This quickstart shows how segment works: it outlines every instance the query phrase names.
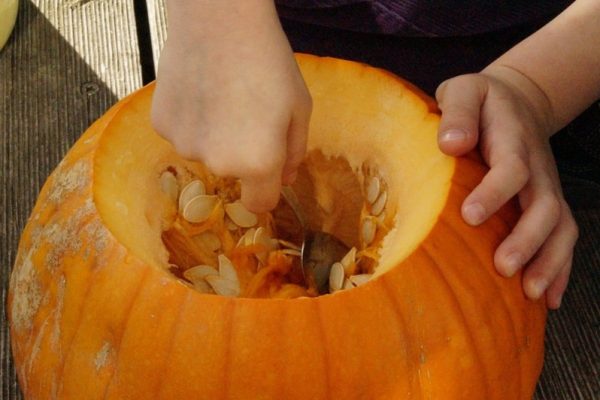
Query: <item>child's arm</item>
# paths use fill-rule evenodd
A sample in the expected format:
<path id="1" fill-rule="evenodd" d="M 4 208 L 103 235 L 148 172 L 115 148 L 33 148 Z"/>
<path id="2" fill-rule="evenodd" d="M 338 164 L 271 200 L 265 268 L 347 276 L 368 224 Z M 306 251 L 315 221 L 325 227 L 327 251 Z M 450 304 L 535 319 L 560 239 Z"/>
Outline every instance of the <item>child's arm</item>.
<path id="1" fill-rule="evenodd" d="M 169 36 L 161 56 L 152 111 L 153 124 L 159 133 L 173 143 L 179 153 L 188 158 L 203 160 L 215 174 L 241 177 L 243 203 L 253 211 L 263 211 L 273 208 L 278 201 L 281 184 L 292 181 L 305 152 L 307 132 L 311 109 L 311 100 L 277 16 L 273 1 L 259 0 L 168 0 Z"/>
<path id="2" fill-rule="evenodd" d="M 462 209 L 464 218 L 473 225 L 481 223 L 517 193 L 524 213 L 515 228 L 497 250 L 494 261 L 499 271 L 509 276 L 527 264 L 523 284 L 526 294 L 532 298 L 538 298 L 546 292 L 548 307 L 558 308 L 570 274 L 574 245 L 578 235 L 576 225 L 562 193 L 556 167 L 549 144 L 549 137 L 573 119 L 600 96 L 600 2 L 596 0 L 578 0 L 548 25 L 513 48 L 478 74 L 460 76 L 442 83 L 438 89 L 437 96 L 442 112 L 439 141 L 441 149 L 449 154 L 460 155 L 474 148 L 478 142 L 483 155 L 491 169 L 482 182 L 465 200 Z"/>

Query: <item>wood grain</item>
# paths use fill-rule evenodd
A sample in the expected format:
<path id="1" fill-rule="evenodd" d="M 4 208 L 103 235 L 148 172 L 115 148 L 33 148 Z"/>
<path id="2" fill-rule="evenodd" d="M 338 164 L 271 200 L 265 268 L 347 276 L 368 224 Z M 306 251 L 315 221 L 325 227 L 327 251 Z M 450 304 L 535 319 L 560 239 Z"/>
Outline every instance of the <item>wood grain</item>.
<path id="1" fill-rule="evenodd" d="M 5 307 L 9 275 L 16 252 L 18 240 L 42 184 L 80 134 L 113 103 L 141 85 L 141 78 L 132 2 L 123 0 L 82 1 L 40 0 L 28 1 L 22 0 L 16 27 L 5 49 L 0 52 L 0 78 L 1 186 L 1 229 L 0 274 L 1 279 L 0 336 L 0 399 L 5 400 L 21 399 L 11 358 Z"/>
<path id="2" fill-rule="evenodd" d="M 167 23 L 166 0 L 147 0 L 148 14 L 150 25 L 151 40 L 153 47 L 153 57 L 156 68 L 157 68 L 161 50 L 167 38 Z"/>

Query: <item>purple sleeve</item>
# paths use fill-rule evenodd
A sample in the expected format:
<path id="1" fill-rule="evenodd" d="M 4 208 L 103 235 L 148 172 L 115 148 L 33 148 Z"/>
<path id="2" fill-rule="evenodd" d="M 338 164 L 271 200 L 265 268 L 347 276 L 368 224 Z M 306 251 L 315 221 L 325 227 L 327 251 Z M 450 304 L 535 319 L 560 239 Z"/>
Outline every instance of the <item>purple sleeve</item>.
<path id="1" fill-rule="evenodd" d="M 530 0 L 516 1 L 494 0 L 477 1 L 455 0 L 283 0 L 276 0 L 280 14 L 284 17 L 302 22 L 343 29 L 365 32 L 391 34 L 403 36 L 443 37 L 471 35 L 494 31 L 540 19 L 546 16 L 555 15 L 569 5 L 572 0 Z"/>

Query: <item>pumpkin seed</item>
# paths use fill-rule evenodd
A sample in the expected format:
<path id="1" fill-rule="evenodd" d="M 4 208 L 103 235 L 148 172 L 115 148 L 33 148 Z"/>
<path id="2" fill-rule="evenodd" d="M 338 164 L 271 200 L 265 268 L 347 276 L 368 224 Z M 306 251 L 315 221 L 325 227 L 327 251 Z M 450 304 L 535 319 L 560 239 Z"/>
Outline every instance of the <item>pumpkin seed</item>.
<path id="1" fill-rule="evenodd" d="M 299 257 L 301 256 L 301 252 L 298 250 L 286 248 L 286 249 L 281 250 L 281 253 L 287 255 Z"/>
<path id="2" fill-rule="evenodd" d="M 357 274 L 359 275 L 354 275 L 349 277 L 350 282 L 354 285 L 357 286 L 363 285 L 367 282 L 372 278 L 372 274 Z"/>
<path id="3" fill-rule="evenodd" d="M 295 244 L 288 241 L 281 239 L 277 239 L 278 243 L 287 248 L 296 250 L 300 251 L 302 247 Z"/>
<path id="4" fill-rule="evenodd" d="M 256 230 L 255 228 L 251 228 L 251 229 L 246 230 L 246 232 L 241 236 L 236 245 L 236 247 L 238 247 L 249 246 L 253 244 L 253 242 Z"/>
<path id="5" fill-rule="evenodd" d="M 366 198 L 369 203 L 369 204 L 373 204 L 376 200 L 379 194 L 381 185 L 379 178 L 375 177 L 371 177 L 367 179 L 366 186 L 365 185 Z"/>
<path id="6" fill-rule="evenodd" d="M 341 290 L 344 282 L 344 268 L 342 264 L 337 262 L 332 265 L 330 272 L 329 279 L 329 290 L 331 294 L 336 291 Z"/>
<path id="7" fill-rule="evenodd" d="M 356 255 L 357 249 L 353 246 L 348 252 L 341 260 L 340 262 L 345 268 L 355 263 L 356 259 Z"/>
<path id="8" fill-rule="evenodd" d="M 229 297 L 235 297 L 239 296 L 240 292 L 240 288 L 239 281 L 233 281 L 222 277 L 217 275 L 210 275 L 206 277 L 206 281 L 218 295 Z"/>
<path id="9" fill-rule="evenodd" d="M 229 217 L 233 222 L 239 226 L 244 228 L 248 228 L 256 225 L 258 221 L 257 215 L 247 210 L 240 201 L 236 201 L 225 205 L 225 211 Z"/>
<path id="10" fill-rule="evenodd" d="M 363 219 L 362 224 L 362 238 L 365 244 L 368 245 L 372 243 L 375 237 L 377 224 L 375 217 L 369 216 Z"/>
<path id="11" fill-rule="evenodd" d="M 201 195 L 205 195 L 206 191 L 204 183 L 200 180 L 193 180 L 184 187 L 181 191 L 179 198 L 179 209 L 181 214 L 188 203 L 194 198 Z"/>
<path id="12" fill-rule="evenodd" d="M 176 203 L 179 190 L 177 180 L 174 174 L 170 171 L 166 171 L 162 173 L 160 179 L 160 183 L 161 189 L 168 197 L 172 201 Z"/>
<path id="13" fill-rule="evenodd" d="M 357 260 L 356 257 L 357 249 L 353 246 L 348 253 L 342 258 L 340 262 L 343 266 L 344 267 L 345 275 L 348 276 L 354 273 L 356 269 L 357 265 L 356 264 Z"/>
<path id="14" fill-rule="evenodd" d="M 387 201 L 387 193 L 386 191 L 382 191 L 377 199 L 372 205 L 371 210 L 371 214 L 375 215 L 376 216 L 380 215 L 383 211 Z"/>
<path id="15" fill-rule="evenodd" d="M 233 231 L 235 231 L 240 228 L 228 217 L 226 217 L 225 221 L 225 225 L 228 230 Z"/>
<path id="16" fill-rule="evenodd" d="M 345 290 L 350 289 L 356 287 L 351 281 L 350 279 L 345 279 L 344 284 L 342 289 Z"/>
<path id="17" fill-rule="evenodd" d="M 257 257 L 262 264 L 265 264 L 267 260 L 268 252 L 277 249 L 277 242 L 274 243 L 270 236 L 268 235 L 266 230 L 262 226 L 256 229 L 254 234 L 252 244 L 258 244 L 264 246 L 267 250 L 260 252 L 256 253 Z"/>
<path id="18" fill-rule="evenodd" d="M 219 275 L 223 278 L 232 281 L 239 283 L 238 279 L 237 272 L 233 264 L 223 253 L 218 256 L 219 270 Z"/>
<path id="19" fill-rule="evenodd" d="M 183 276 L 188 280 L 193 283 L 203 280 L 210 275 L 219 275 L 219 271 L 215 268 L 211 266 L 207 265 L 199 265 L 188 269 L 183 272 Z"/>
<path id="20" fill-rule="evenodd" d="M 187 202 L 183 210 L 183 216 L 186 221 L 193 223 L 199 223 L 203 222 L 208 219 L 213 210 L 217 204 L 219 200 L 218 196 L 212 195 L 198 195 Z"/>
<path id="21" fill-rule="evenodd" d="M 273 238 L 270 237 L 267 230 L 265 228 L 264 232 L 266 233 L 259 235 L 263 238 L 257 238 L 255 233 L 255 236 L 254 243 L 259 243 L 258 239 L 259 240 L 264 240 L 263 244 L 270 250 L 274 250 L 279 249 L 279 242 L 277 239 Z"/>
<path id="22" fill-rule="evenodd" d="M 214 293 L 213 289 L 212 288 L 208 283 L 207 281 L 203 279 L 204 280 L 194 281 L 193 284 L 194 289 L 202 293 L 208 293 L 206 294 Z"/>

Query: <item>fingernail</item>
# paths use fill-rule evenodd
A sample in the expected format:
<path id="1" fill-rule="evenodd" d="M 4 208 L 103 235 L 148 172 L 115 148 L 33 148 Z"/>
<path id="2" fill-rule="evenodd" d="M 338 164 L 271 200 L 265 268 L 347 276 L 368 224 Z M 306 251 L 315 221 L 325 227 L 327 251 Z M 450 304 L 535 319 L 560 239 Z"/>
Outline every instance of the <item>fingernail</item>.
<path id="1" fill-rule="evenodd" d="M 467 135 L 465 131 L 458 129 L 450 129 L 440 134 L 439 139 L 439 140 L 443 142 L 464 141 L 467 137 Z"/>
<path id="2" fill-rule="evenodd" d="M 530 298 L 534 299 L 536 300 L 540 298 L 544 292 L 546 290 L 547 286 L 546 282 L 542 280 L 534 280 L 530 285 Z"/>
<path id="3" fill-rule="evenodd" d="M 562 299 L 563 295 L 562 294 L 558 295 L 558 296 L 556 300 L 556 309 L 560 308 L 562 301 Z"/>
<path id="4" fill-rule="evenodd" d="M 471 225 L 478 225 L 484 221 L 485 217 L 485 210 L 483 206 L 479 203 L 472 203 L 467 205 L 463 209 L 463 216 L 467 223 Z"/>
<path id="5" fill-rule="evenodd" d="M 510 254 L 510 255 L 506 257 L 505 266 L 505 273 L 507 277 L 511 277 L 522 267 L 523 263 L 523 259 L 520 253 L 515 252 Z"/>

